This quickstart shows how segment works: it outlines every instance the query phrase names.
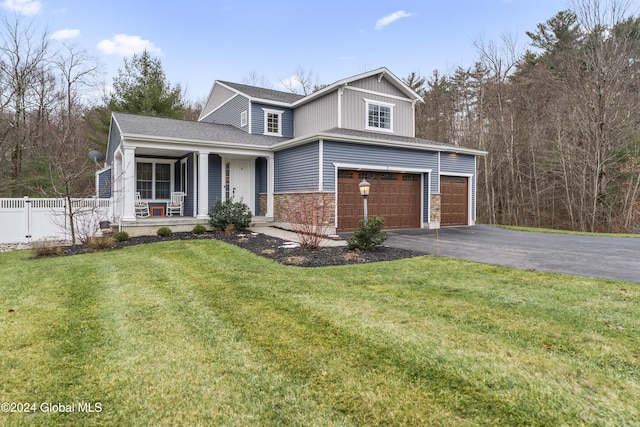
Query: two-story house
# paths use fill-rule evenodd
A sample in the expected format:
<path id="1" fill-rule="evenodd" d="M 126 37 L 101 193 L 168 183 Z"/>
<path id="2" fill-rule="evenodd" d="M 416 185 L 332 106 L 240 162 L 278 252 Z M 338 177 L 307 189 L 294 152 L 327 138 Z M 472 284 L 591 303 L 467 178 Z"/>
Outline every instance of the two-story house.
<path id="1" fill-rule="evenodd" d="M 99 197 L 113 197 L 114 219 L 127 230 L 140 225 L 207 222 L 209 209 L 216 201 L 231 198 L 244 201 L 259 220 L 286 226 L 288 203 L 292 194 L 301 192 L 322 193 L 333 201 L 331 222 L 338 232 L 354 229 L 363 215 L 363 201 L 357 186 L 365 178 L 371 185 L 368 207 L 369 215 L 384 216 L 387 228 L 435 228 L 453 225 L 474 225 L 476 215 L 476 158 L 487 152 L 415 138 L 415 108 L 421 97 L 387 69 L 381 68 L 338 81 L 307 96 L 222 81 L 215 82 L 198 122 L 113 113 L 105 168 L 97 176 Z M 184 192 L 183 218 L 163 217 L 172 192 Z M 150 217 L 136 216 L 136 199 L 149 203 Z"/>

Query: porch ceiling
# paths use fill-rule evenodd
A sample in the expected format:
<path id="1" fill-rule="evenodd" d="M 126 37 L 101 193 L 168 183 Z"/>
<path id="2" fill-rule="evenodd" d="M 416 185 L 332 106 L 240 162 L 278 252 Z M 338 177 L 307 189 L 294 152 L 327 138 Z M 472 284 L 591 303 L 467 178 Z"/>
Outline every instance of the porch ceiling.
<path id="1" fill-rule="evenodd" d="M 138 147 L 137 147 L 135 151 L 135 155 L 154 156 L 179 157 L 186 155 L 193 151 L 187 150 L 165 149 Z"/>

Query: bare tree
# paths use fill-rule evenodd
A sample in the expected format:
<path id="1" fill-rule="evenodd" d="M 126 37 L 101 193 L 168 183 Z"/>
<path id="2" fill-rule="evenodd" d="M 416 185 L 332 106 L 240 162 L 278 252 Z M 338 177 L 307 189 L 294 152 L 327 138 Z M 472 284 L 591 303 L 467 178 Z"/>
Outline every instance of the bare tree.
<path id="1" fill-rule="evenodd" d="M 293 93 L 301 93 L 306 96 L 312 93 L 317 89 L 321 87 L 317 74 L 312 70 L 308 70 L 302 67 L 298 67 L 290 78 L 284 79 L 281 82 L 286 89 Z"/>
<path id="2" fill-rule="evenodd" d="M 4 153 L 8 153 L 10 158 L 10 171 L 7 177 L 11 187 L 3 189 L 15 197 L 22 191 L 17 184 L 21 177 L 24 155 L 43 128 L 43 114 L 30 114 L 44 107 L 40 101 L 43 95 L 37 93 L 38 82 L 44 82 L 49 71 L 49 51 L 48 36 L 46 32 L 39 33 L 29 24 L 25 24 L 18 15 L 14 15 L 14 19 L 10 20 L 6 15 L 2 17 L 0 33 L 0 85 L 3 89 L 0 100 L 3 111 L 2 120 L 5 121 L 3 128 L 3 136 L 0 140 L 0 149 Z M 7 146 L 3 146 L 2 141 L 6 141 Z"/>

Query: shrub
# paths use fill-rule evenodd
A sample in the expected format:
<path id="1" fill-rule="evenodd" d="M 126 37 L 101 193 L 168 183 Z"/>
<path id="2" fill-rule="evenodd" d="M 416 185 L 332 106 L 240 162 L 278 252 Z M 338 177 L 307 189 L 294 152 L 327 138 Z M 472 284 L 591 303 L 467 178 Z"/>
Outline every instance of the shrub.
<path id="1" fill-rule="evenodd" d="M 322 193 L 318 192 L 303 192 L 292 194 L 289 198 L 287 205 L 287 220 L 298 237 L 301 247 L 312 250 L 318 249 L 327 238 L 327 231 L 333 222 L 333 194 Z"/>
<path id="2" fill-rule="evenodd" d="M 166 227 L 162 227 L 157 230 L 157 235 L 163 237 L 167 237 L 171 235 L 172 235 L 172 231 L 170 228 Z"/>
<path id="3" fill-rule="evenodd" d="M 347 240 L 348 249 L 358 249 L 368 251 L 375 251 L 387 238 L 387 233 L 381 230 L 384 225 L 384 218 L 375 216 L 368 219 L 368 221 L 360 220 L 359 223 L 359 227 L 354 230 L 354 237 Z"/>
<path id="4" fill-rule="evenodd" d="M 193 234 L 202 234 L 206 232 L 206 227 L 203 225 L 199 224 L 195 226 L 194 227 L 192 231 Z"/>
<path id="5" fill-rule="evenodd" d="M 121 231 L 114 234 L 113 237 L 115 241 L 120 242 L 126 241 L 130 238 L 129 237 L 128 233 L 124 231 Z"/>
<path id="6" fill-rule="evenodd" d="M 103 250 L 112 249 L 116 247 L 116 240 L 112 237 L 95 237 L 90 240 L 88 244 L 88 248 L 92 251 L 99 251 Z"/>
<path id="7" fill-rule="evenodd" d="M 217 230 L 225 230 L 229 225 L 233 225 L 235 230 L 243 230 L 249 227 L 251 223 L 252 215 L 249 206 L 242 202 L 235 202 L 231 199 L 227 199 L 224 202 L 217 199 L 215 205 L 210 208 L 209 214 L 210 218 L 209 222 L 212 227 Z"/>
<path id="8" fill-rule="evenodd" d="M 45 238 L 32 243 L 32 250 L 35 256 L 39 257 L 54 256 L 62 255 L 63 251 L 62 242 L 54 239 Z"/>

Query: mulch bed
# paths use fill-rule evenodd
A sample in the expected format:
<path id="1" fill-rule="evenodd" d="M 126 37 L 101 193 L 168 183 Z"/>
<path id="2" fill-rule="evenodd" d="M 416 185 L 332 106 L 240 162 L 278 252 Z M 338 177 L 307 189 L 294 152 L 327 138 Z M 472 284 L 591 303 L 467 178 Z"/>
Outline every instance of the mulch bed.
<path id="1" fill-rule="evenodd" d="M 260 233 L 237 233 L 229 235 L 222 232 L 213 231 L 198 235 L 188 232 L 177 232 L 167 237 L 153 236 L 133 237 L 126 241 L 117 243 L 116 249 L 142 244 L 178 240 L 192 240 L 213 239 L 223 241 L 243 248 L 257 255 L 272 259 L 282 264 L 309 267 L 315 267 L 366 263 L 370 262 L 387 261 L 413 257 L 421 255 L 412 251 L 384 246 L 375 251 L 356 251 L 350 250 L 346 247 L 323 247 L 317 250 L 309 250 L 301 248 L 281 248 L 287 241 Z M 92 252 L 83 245 L 64 246 L 63 256 L 73 255 Z"/>

